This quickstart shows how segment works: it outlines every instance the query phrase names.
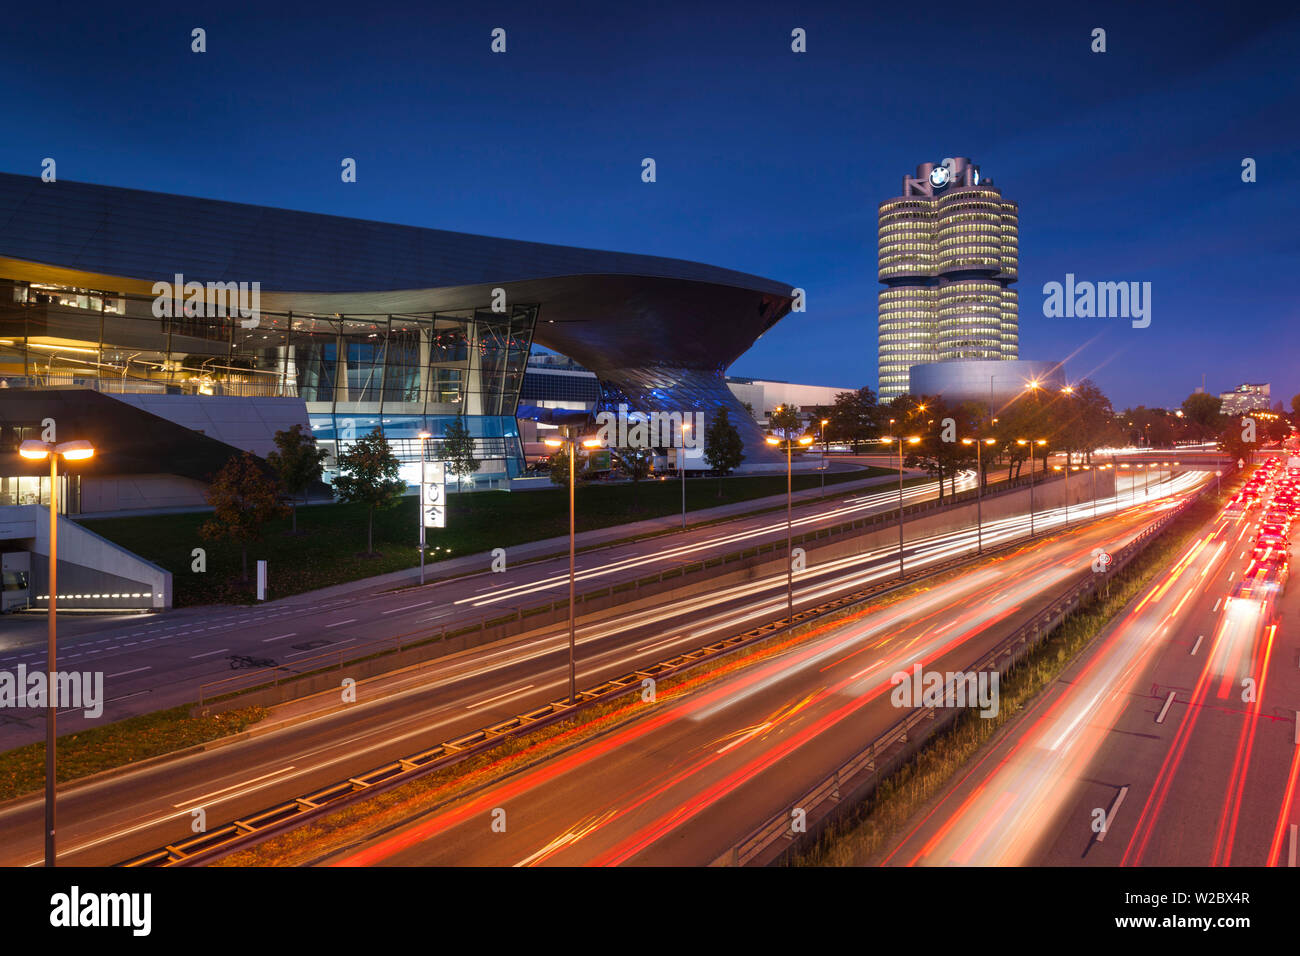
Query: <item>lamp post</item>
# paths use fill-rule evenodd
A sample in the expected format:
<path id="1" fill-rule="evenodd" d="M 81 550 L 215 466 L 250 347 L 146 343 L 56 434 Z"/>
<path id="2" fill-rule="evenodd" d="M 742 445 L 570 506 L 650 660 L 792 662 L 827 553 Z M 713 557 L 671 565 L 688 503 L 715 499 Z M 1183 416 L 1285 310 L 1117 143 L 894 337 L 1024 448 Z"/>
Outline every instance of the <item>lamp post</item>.
<path id="1" fill-rule="evenodd" d="M 575 602 L 575 570 L 576 560 L 575 537 L 575 509 L 576 457 L 578 440 L 567 435 L 564 439 L 546 439 L 545 444 L 551 447 L 566 447 L 569 461 L 569 648 L 569 701 L 571 705 L 576 704 L 576 675 L 575 652 L 576 639 Z M 595 439 L 581 440 L 582 447 L 592 448 L 600 446 L 600 441 Z"/>
<path id="2" fill-rule="evenodd" d="M 685 467 L 686 459 L 686 445 L 685 447 L 686 434 L 690 429 L 691 426 L 689 422 L 683 422 L 681 426 L 682 438 L 680 451 L 679 466 L 681 474 L 682 528 L 686 529 L 686 471 Z"/>
<path id="3" fill-rule="evenodd" d="M 56 667 L 57 629 L 56 625 L 57 597 L 58 458 L 62 456 L 67 461 L 87 460 L 94 455 L 94 449 L 89 441 L 79 440 L 57 443 L 26 439 L 20 444 L 19 455 L 26 459 L 36 461 L 50 459 L 50 480 L 48 582 L 46 703 L 45 819 L 45 865 L 53 868 L 56 864 L 55 821 L 56 795 L 56 705 L 54 690 Z"/>
<path id="4" fill-rule="evenodd" d="M 982 554 L 982 444 L 992 445 L 996 443 L 996 439 L 991 438 L 978 440 L 966 438 L 961 440 L 964 445 L 974 444 L 977 452 L 977 554 Z"/>
<path id="5" fill-rule="evenodd" d="M 1035 479 L 1034 446 L 1036 444 L 1041 446 L 1046 444 L 1046 440 L 1032 440 L 1018 439 L 1016 444 L 1029 446 L 1031 467 L 1030 523 L 1031 522 L 1030 532 L 1031 538 L 1034 534 L 1034 497 Z M 1037 387 L 1036 381 L 1032 386 Z"/>
<path id="6" fill-rule="evenodd" d="M 424 514 L 425 500 L 424 502 L 426 473 L 425 468 L 427 440 L 432 436 L 428 431 L 422 431 L 417 434 L 420 440 L 421 462 L 421 473 L 419 503 L 417 510 L 417 515 L 419 527 L 420 569 L 420 584 L 425 585 L 425 567 L 426 533 Z"/>
<path id="7" fill-rule="evenodd" d="M 820 419 L 820 436 L 823 444 L 823 448 L 821 468 L 821 493 L 824 498 L 825 480 L 825 472 L 827 464 L 828 446 L 825 434 L 825 428 L 829 423 L 829 419 Z"/>
<path id="8" fill-rule="evenodd" d="M 899 573 L 900 579 L 905 575 L 904 558 L 903 551 L 904 547 L 903 498 L 903 457 L 902 452 L 904 440 L 910 444 L 916 444 L 921 441 L 920 437 L 913 437 L 891 436 L 881 438 L 880 441 L 885 444 L 898 443 L 898 464 L 899 486 L 898 515 L 899 537 Z M 890 424 L 895 423 L 892 418 Z"/>
<path id="9" fill-rule="evenodd" d="M 769 445 L 776 446 L 784 445 L 787 452 L 787 606 L 789 626 L 793 626 L 793 572 L 792 549 L 792 448 L 795 442 L 787 437 L 784 441 L 773 436 L 768 436 L 765 440 Z M 811 436 L 802 436 L 797 443 L 805 446 L 811 444 L 813 440 Z"/>

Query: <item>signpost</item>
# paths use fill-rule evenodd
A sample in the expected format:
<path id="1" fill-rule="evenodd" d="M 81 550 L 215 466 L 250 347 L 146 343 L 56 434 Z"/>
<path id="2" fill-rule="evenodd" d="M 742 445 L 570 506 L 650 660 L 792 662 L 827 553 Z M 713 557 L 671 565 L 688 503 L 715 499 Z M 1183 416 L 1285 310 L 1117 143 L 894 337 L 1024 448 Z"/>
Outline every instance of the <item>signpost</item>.
<path id="1" fill-rule="evenodd" d="M 420 543 L 420 551 L 421 583 L 424 583 L 424 573 L 426 534 L 426 528 L 446 528 L 446 491 L 445 487 L 446 473 L 445 462 L 437 461 L 422 465 Z"/>

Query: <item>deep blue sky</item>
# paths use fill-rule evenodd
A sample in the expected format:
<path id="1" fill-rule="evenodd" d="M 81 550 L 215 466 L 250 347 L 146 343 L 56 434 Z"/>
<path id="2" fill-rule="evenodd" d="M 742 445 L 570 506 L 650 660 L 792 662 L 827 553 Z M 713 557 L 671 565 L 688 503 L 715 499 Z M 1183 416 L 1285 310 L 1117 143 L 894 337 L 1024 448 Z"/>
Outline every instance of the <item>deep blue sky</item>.
<path id="1" fill-rule="evenodd" d="M 322 3 L 280 11 L 277 4 L 11 4 L 0 43 L 0 79 L 6 115 L 0 142 L 0 170 L 37 175 L 42 157 L 55 157 L 60 178 L 186 194 L 517 238 L 695 259 L 806 287 L 809 311 L 783 320 L 732 367 L 732 373 L 846 387 L 876 384 L 876 208 L 920 162 L 965 154 L 1021 206 L 1021 356 L 1068 359 L 1071 378 L 1092 374 L 1119 406 L 1176 404 L 1202 380 L 1215 392 L 1245 381 L 1271 381 L 1276 399 L 1299 392 L 1300 186 L 1300 29 L 1286 5 L 1184 3 L 1058 4 L 670 4 Z M 1041 286 L 1069 272 L 1081 279 L 1151 281 L 1154 320 L 1144 331 L 1117 319 L 1045 319 Z M 1242 184 L 1239 165 L 1247 155 L 1258 161 L 1258 183 Z M 339 182 L 343 156 L 359 160 L 358 183 Z M 188 52 L 195 25 L 208 30 L 208 53 Z M 508 53 L 489 53 L 490 30 L 507 29 Z M 790 30 L 806 28 L 809 53 L 790 52 Z M 1089 52 L 1091 29 L 1107 29 L 1108 53 Z M 657 160 L 658 182 L 640 182 L 641 159 Z"/>

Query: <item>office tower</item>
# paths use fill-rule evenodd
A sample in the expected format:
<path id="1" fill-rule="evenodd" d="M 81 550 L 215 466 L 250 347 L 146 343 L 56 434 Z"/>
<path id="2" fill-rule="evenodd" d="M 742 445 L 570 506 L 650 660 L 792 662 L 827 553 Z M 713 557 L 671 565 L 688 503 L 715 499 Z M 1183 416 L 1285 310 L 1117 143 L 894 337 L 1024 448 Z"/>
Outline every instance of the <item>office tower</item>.
<path id="1" fill-rule="evenodd" d="M 886 286 L 879 294 L 878 370 L 880 399 L 888 400 L 907 391 L 912 365 L 958 360 L 1009 360 L 1018 358 L 1018 299 L 1010 284 L 1016 281 L 1018 264 L 1018 208 L 965 157 L 918 165 L 915 177 L 904 176 L 902 195 L 878 204 L 878 279 Z"/>

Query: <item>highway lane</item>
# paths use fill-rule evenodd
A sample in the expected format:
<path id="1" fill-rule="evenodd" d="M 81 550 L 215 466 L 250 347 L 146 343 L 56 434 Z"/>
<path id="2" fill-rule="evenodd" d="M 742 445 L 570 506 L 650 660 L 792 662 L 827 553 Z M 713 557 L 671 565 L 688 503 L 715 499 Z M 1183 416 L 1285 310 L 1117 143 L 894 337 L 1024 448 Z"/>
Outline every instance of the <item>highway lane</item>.
<path id="1" fill-rule="evenodd" d="M 105 673 L 105 696 L 110 702 L 98 724 L 195 700 L 199 684 L 230 676 L 230 656 L 244 655 L 290 664 L 296 658 L 403 635 L 455 628 L 510 609 L 567 597 L 568 556 L 509 567 L 502 573 L 490 572 L 491 554 L 484 554 L 483 572 L 393 592 L 343 596 L 306 604 L 301 597 L 250 607 L 191 608 L 95 627 L 78 620 L 60 640 L 60 668 L 91 669 Z M 590 551 L 577 555 L 579 587 L 591 590 L 785 538 L 785 514 L 780 511 Z M 795 532 L 816 530 L 895 508 L 898 498 L 897 489 L 866 492 L 794 508 Z M 0 669 L 42 666 L 45 660 L 45 634 L 32 632 L 21 640 L 0 638 Z M 37 712 L 0 711 L 0 750 L 42 738 L 44 721 Z M 924 482 L 903 489 L 906 505 L 936 498 L 937 482 Z M 92 724 L 75 713 L 68 715 L 62 729 L 70 733 Z M 966 477 L 958 488 L 973 487 L 973 477 Z"/>
<path id="2" fill-rule="evenodd" d="M 1283 602 L 1280 626 L 1272 626 L 1249 601 L 1226 599 L 1248 563 L 1254 522 L 1218 517 L 1023 717 L 1019 719 L 975 767 L 957 781 L 879 861 L 892 865 L 1049 865 L 1132 866 L 1295 865 L 1300 753 L 1296 711 L 1300 708 L 1300 674 L 1296 642 L 1300 595 L 1293 586 Z"/>
<path id="3" fill-rule="evenodd" d="M 86 786 L 69 788 L 61 799 L 61 839 L 72 863 L 109 863 L 180 838 L 184 800 L 216 794 L 204 803 L 211 823 L 231 819 L 508 717 L 562 696 L 567 689 L 567 630 L 558 627 L 542 635 L 526 635 L 440 660 L 427 669 L 384 682 L 383 695 L 362 684 L 358 706 L 226 747 Z M 785 607 L 785 578 L 779 574 L 581 627 L 577 658 L 581 685 L 590 685 L 781 616 Z M 797 577 L 796 606 L 813 604 L 896 574 L 896 549 L 885 548 L 813 565 Z M 39 859 L 39 800 L 31 799 L 0 810 L 0 832 L 18 834 L 0 847 L 0 862 L 21 863 Z M 918 567 L 975 549 L 974 529 L 908 543 L 908 566 Z M 985 545 L 1026 535 L 1028 518 L 1021 516 L 985 525 Z M 1127 498 L 1100 503 L 1101 512 L 1128 509 Z M 1064 516 L 1045 512 L 1036 519 L 1038 528 L 1050 527 Z"/>
<path id="4" fill-rule="evenodd" d="M 647 705 L 646 717 L 583 745 L 328 861 L 340 865 L 706 864 L 773 813 L 792 808 L 792 801 L 902 717 L 889 698 L 889 676 L 920 661 L 926 669 L 955 670 L 977 659 L 1018 624 L 1091 569 L 1094 548 L 1118 549 L 1156 518 L 1162 504 L 1152 504 L 1126 510 L 951 577 L 941 589 L 927 590 L 825 629 L 775 657 L 730 674 L 691 693 Z M 495 810 L 505 811 L 505 832 L 492 830 Z"/>

